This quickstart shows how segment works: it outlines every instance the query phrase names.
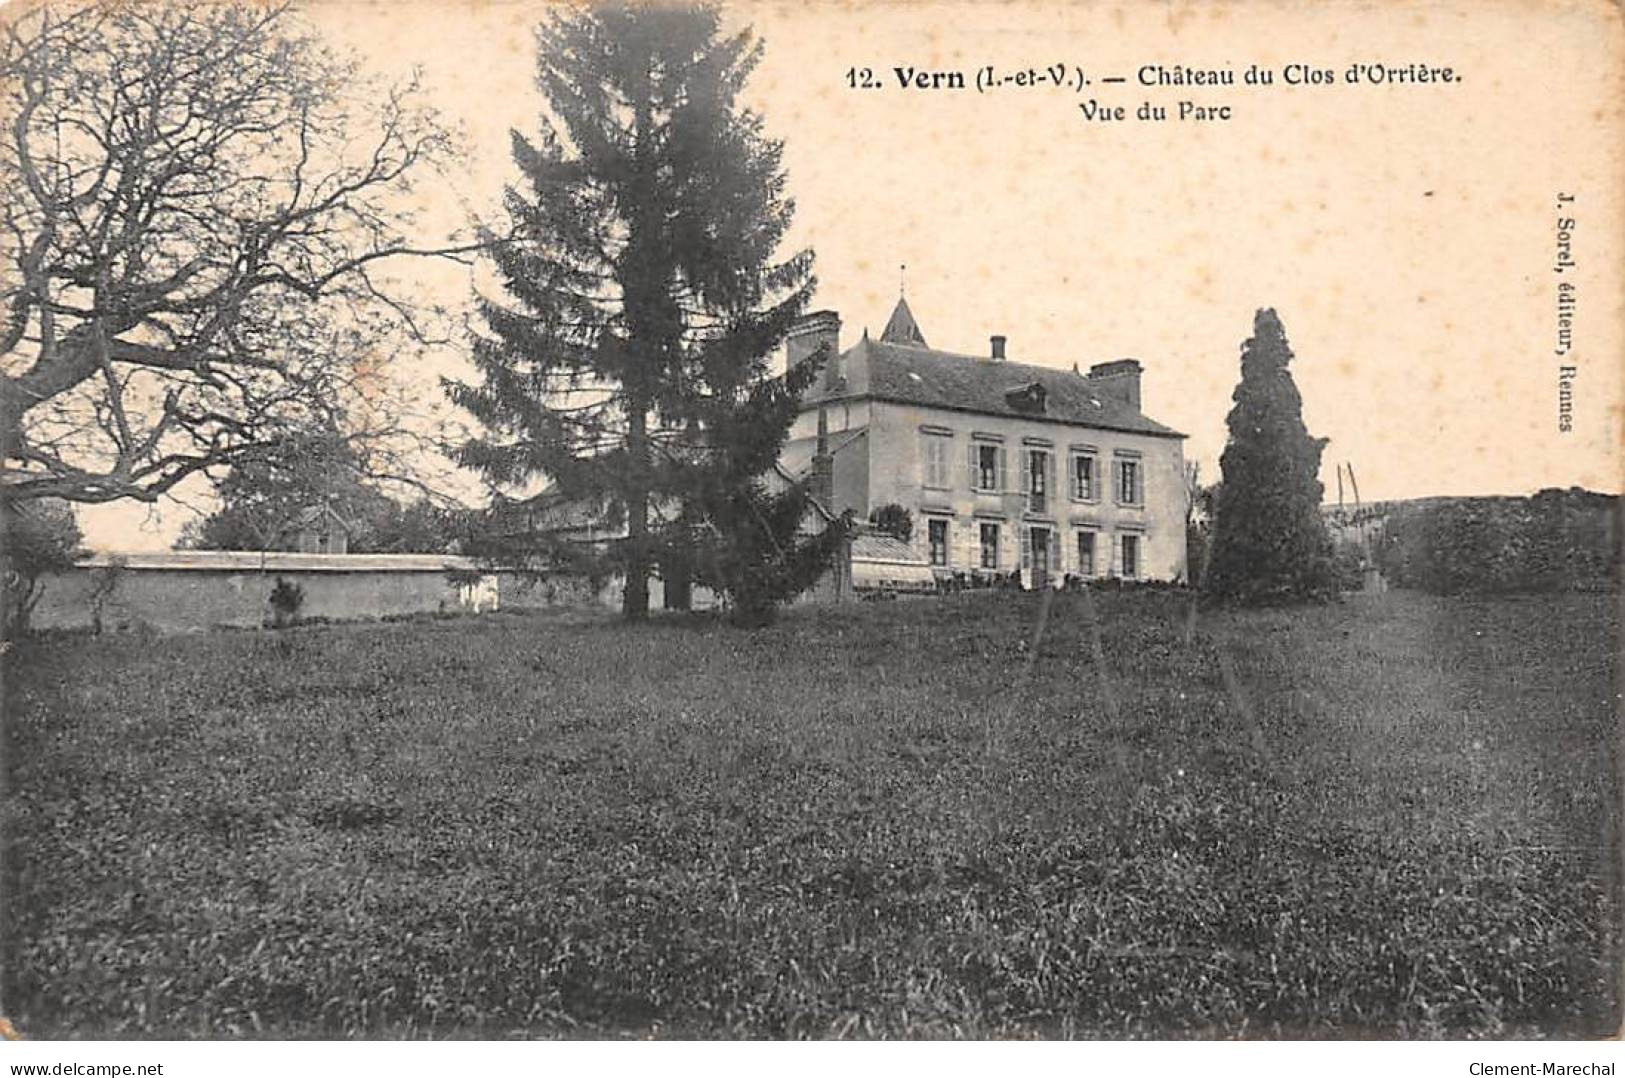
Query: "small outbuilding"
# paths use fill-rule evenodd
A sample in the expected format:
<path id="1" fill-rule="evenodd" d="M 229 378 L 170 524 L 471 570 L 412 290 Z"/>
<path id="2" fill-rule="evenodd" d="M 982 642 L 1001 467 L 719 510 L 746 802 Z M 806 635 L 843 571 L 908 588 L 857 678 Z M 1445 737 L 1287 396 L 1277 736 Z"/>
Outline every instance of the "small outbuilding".
<path id="1" fill-rule="evenodd" d="M 324 504 L 309 508 L 299 515 L 296 525 L 296 539 L 295 552 L 311 554 L 347 554 L 353 526 L 329 505 Z"/>

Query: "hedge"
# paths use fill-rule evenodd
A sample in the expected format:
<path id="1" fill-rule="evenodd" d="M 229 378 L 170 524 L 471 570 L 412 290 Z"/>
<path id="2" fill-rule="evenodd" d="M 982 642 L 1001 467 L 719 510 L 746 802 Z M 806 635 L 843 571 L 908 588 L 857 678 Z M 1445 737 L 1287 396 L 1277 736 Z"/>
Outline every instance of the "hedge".
<path id="1" fill-rule="evenodd" d="M 1439 594 L 1556 591 L 1618 586 L 1621 556 L 1618 497 L 1576 489 L 1546 489 L 1533 496 L 1433 499 L 1394 507 L 1374 548 L 1378 565 L 1391 585 Z"/>

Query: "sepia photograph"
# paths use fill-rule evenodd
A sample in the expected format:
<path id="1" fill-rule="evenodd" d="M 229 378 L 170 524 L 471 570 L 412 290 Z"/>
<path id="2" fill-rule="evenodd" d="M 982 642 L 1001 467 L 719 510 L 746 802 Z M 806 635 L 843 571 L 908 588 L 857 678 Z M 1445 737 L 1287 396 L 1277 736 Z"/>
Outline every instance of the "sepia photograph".
<path id="1" fill-rule="evenodd" d="M 338 1072 L 330 1057 L 119 1049 L 117 1042 L 734 1042 L 1320 1042 L 1403 1042 L 1478 1042 L 1427 1073 L 1614 1075 L 1621 1027 L 1620 508 L 1625 432 L 1625 10 L 1604 0 L 852 3 L 262 0 L 18 0 L 0 8 L 0 526 L 4 621 L 0 799 L 0 1054 L 49 1074 L 187 1074 L 241 1066 Z"/>

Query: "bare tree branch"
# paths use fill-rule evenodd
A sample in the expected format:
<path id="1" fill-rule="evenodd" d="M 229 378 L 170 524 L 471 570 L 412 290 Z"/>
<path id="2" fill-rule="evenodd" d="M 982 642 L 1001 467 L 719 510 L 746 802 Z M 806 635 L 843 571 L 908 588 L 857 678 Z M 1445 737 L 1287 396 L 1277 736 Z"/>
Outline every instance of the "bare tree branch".
<path id="1" fill-rule="evenodd" d="M 448 160 L 452 142 L 417 98 L 415 83 L 379 90 L 298 24 L 288 5 L 82 4 L 63 10 L 42 8 L 11 20 L 0 31 L 0 154 L 0 261 L 16 268 L 0 285 L 0 496 L 17 501 L 50 496 L 76 501 L 155 500 L 191 476 L 272 451 L 282 436 L 312 424 L 339 425 L 383 399 L 354 369 L 399 350 L 394 341 L 444 342 L 435 311 L 421 307 L 369 272 L 391 259 L 444 258 L 465 264 L 494 239 L 467 244 L 427 242 L 407 232 L 406 200 L 419 176 Z"/>

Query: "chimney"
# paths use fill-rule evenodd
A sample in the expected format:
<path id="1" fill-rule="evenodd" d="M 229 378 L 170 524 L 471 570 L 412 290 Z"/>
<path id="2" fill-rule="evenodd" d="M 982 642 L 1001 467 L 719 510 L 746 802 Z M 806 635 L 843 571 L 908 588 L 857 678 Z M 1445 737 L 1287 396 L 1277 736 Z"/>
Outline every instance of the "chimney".
<path id="1" fill-rule="evenodd" d="M 1126 403 L 1139 411 L 1141 405 L 1141 375 L 1143 368 L 1136 359 L 1121 359 L 1093 365 L 1089 369 L 1087 378 L 1102 394 Z"/>
<path id="2" fill-rule="evenodd" d="M 828 424 L 826 410 L 822 407 L 818 409 L 816 446 L 811 468 L 810 493 L 824 508 L 832 513 L 835 511 L 833 503 L 833 461 L 828 449 Z"/>
<path id="3" fill-rule="evenodd" d="M 841 320 L 836 311 L 823 310 L 810 313 L 797 320 L 788 333 L 786 339 L 787 369 L 794 367 L 808 358 L 822 346 L 828 344 L 828 354 L 825 369 L 826 380 L 831 376 L 831 371 L 837 367 L 839 335 Z"/>
<path id="4" fill-rule="evenodd" d="M 1005 357 L 1006 336 L 1002 335 L 992 335 L 990 338 L 990 348 L 991 359 L 995 361 L 1003 361 Z"/>

